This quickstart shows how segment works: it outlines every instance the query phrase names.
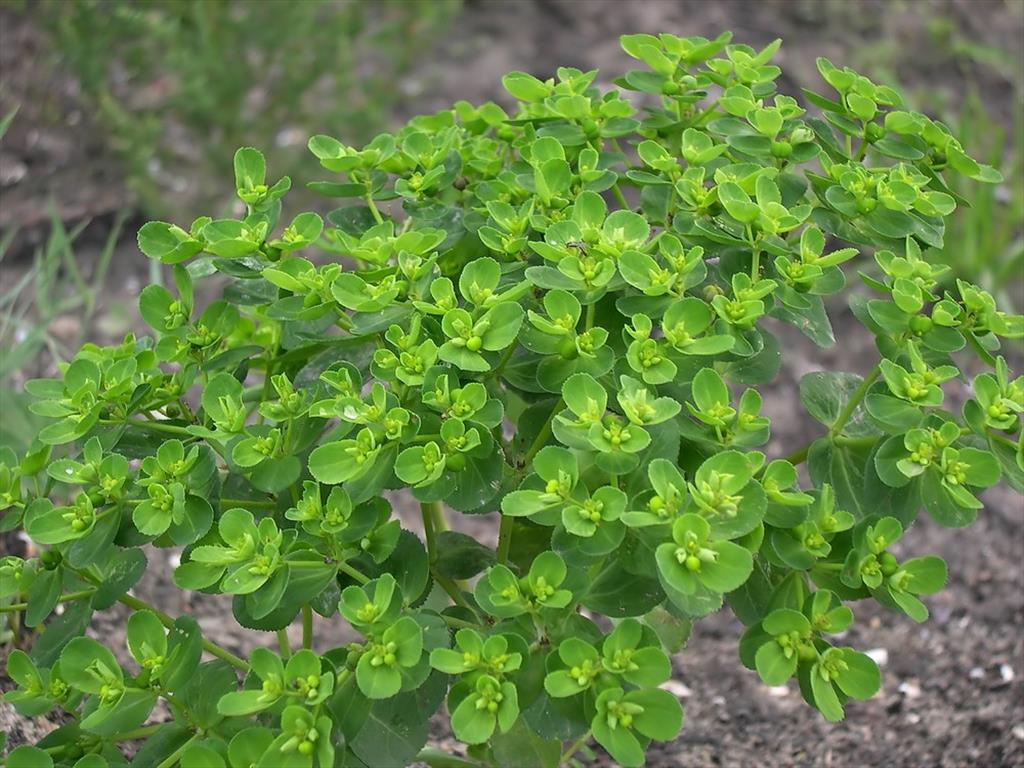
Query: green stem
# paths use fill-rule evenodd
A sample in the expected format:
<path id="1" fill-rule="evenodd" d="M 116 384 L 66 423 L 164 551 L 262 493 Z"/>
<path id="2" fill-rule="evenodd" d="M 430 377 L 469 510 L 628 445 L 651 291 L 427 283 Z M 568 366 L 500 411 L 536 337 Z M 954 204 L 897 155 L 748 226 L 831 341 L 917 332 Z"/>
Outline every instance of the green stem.
<path id="1" fill-rule="evenodd" d="M 714 112 L 715 112 L 720 100 L 716 99 L 706 108 L 696 116 L 692 124 L 694 126 L 700 126 L 703 120 Z"/>
<path id="2" fill-rule="evenodd" d="M 364 198 L 376 223 L 381 224 L 384 220 L 372 197 L 372 192 L 368 189 Z"/>
<path id="3" fill-rule="evenodd" d="M 496 559 L 498 564 L 507 564 L 509 556 L 514 525 L 514 519 L 510 516 L 502 515 L 500 522 L 497 552 Z"/>
<path id="4" fill-rule="evenodd" d="M 462 628 L 477 629 L 478 625 L 471 622 L 462 620 L 442 613 L 440 616 L 445 622 L 445 623 L 454 628 Z"/>
<path id="5" fill-rule="evenodd" d="M 991 367 L 995 367 L 996 361 L 993 355 L 981 345 L 974 333 L 968 331 L 965 335 L 969 344 L 982 360 Z"/>
<path id="6" fill-rule="evenodd" d="M 438 556 L 436 540 L 436 532 L 435 525 L 436 517 L 434 509 L 440 502 L 423 502 L 421 505 L 421 514 L 429 563 L 432 567 L 436 562 Z"/>
<path id="7" fill-rule="evenodd" d="M 555 404 L 552 410 L 540 431 L 529 448 L 523 459 L 522 470 L 525 471 L 529 466 L 535 456 L 546 443 L 551 434 L 553 421 L 558 412 L 564 407 L 564 400 L 560 397 Z"/>
<path id="8" fill-rule="evenodd" d="M 760 260 L 761 250 L 753 233 L 751 225 L 747 223 L 746 228 L 747 239 L 751 249 L 752 254 L 751 275 L 751 279 L 756 282 L 760 277 Z"/>
<path id="9" fill-rule="evenodd" d="M 1002 444 L 1011 449 L 1016 451 L 1017 443 L 1004 436 L 990 431 L 986 431 L 986 436 L 990 439 Z"/>
<path id="10" fill-rule="evenodd" d="M 813 566 L 814 569 L 826 571 L 841 571 L 844 567 L 844 563 L 815 563 Z"/>
<path id="11" fill-rule="evenodd" d="M 496 378 L 500 376 L 508 362 L 511 358 L 518 345 L 514 341 L 504 352 L 493 372 L 487 378 Z"/>
<path id="12" fill-rule="evenodd" d="M 170 723 L 158 723 L 115 734 L 107 738 L 112 741 L 118 741 L 116 742 L 138 740 L 143 739 L 155 733 L 161 728 Z"/>
<path id="13" fill-rule="evenodd" d="M 579 749 L 581 749 L 591 737 L 591 731 L 589 730 L 569 747 L 562 755 L 559 760 L 558 765 L 560 766 L 568 762 Z"/>
<path id="14" fill-rule="evenodd" d="M 842 435 L 838 435 L 833 438 L 833 443 L 840 446 L 855 448 L 872 447 L 880 438 L 876 435 L 867 436 L 855 438 L 847 437 Z"/>
<path id="15" fill-rule="evenodd" d="M 623 210 L 631 210 L 627 200 L 619 187 L 618 183 L 615 183 L 612 188 L 613 193 Z"/>
<path id="16" fill-rule="evenodd" d="M 432 768 L 484 768 L 484 764 L 470 759 L 448 754 L 437 749 L 428 747 L 421 750 L 416 757 L 416 762 L 423 763 Z"/>
<path id="17" fill-rule="evenodd" d="M 124 421 L 106 420 L 102 420 L 101 423 L 112 425 L 119 425 L 123 424 L 143 429 L 177 435 L 192 438 L 196 437 L 183 427 L 158 421 L 139 421 L 130 419 Z"/>
<path id="18" fill-rule="evenodd" d="M 874 369 L 863 379 L 861 383 L 852 394 L 844 409 L 840 413 L 836 420 L 829 431 L 830 437 L 835 437 L 841 434 L 842 429 L 846 424 L 871 387 L 881 374 L 881 365 L 876 365 Z"/>
<path id="19" fill-rule="evenodd" d="M 95 593 L 96 589 L 88 589 L 64 594 L 60 596 L 57 602 L 62 603 L 71 602 L 87 598 Z M 28 603 L 15 603 L 0 607 L 0 613 L 8 613 L 25 611 L 28 607 Z"/>
<path id="20" fill-rule="evenodd" d="M 470 611 L 476 616 L 476 612 L 468 603 L 462 594 L 458 586 L 447 577 L 439 573 L 435 569 L 431 571 L 434 580 L 449 596 L 455 605 Z"/>
<path id="21" fill-rule="evenodd" d="M 307 603 L 302 606 L 302 647 L 307 650 L 312 648 L 313 626 L 313 612 L 310 605 Z"/>
<path id="22" fill-rule="evenodd" d="M 171 768 L 178 763 L 182 755 L 187 749 L 194 742 L 199 738 L 199 733 L 192 735 L 188 740 L 179 747 L 157 766 L 157 768 Z"/>
<path id="23" fill-rule="evenodd" d="M 801 464 L 807 460 L 810 447 L 811 447 L 812 443 L 806 445 L 781 458 L 786 461 L 795 466 Z"/>
<path id="24" fill-rule="evenodd" d="M 286 629 L 279 629 L 276 632 L 280 656 L 286 661 L 291 655 L 290 643 Z"/>
<path id="25" fill-rule="evenodd" d="M 369 582 L 370 578 L 345 562 L 339 561 L 337 564 L 340 571 L 349 576 L 361 584 L 365 584 Z"/>

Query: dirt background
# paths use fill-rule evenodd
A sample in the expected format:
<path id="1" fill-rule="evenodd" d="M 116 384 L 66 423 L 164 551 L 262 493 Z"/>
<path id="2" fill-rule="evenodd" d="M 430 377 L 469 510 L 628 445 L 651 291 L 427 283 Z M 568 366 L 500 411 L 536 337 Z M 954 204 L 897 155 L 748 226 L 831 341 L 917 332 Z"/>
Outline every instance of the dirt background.
<path id="1" fill-rule="evenodd" d="M 960 767 L 1024 766 L 1024 504 L 1018 494 L 1001 487 L 986 494 L 986 508 L 975 525 L 963 531 L 942 530 L 923 518 L 905 541 L 905 555 L 939 553 L 951 566 L 948 588 L 928 601 L 933 617 L 923 627 L 874 606 L 853 605 L 858 619 L 844 642 L 870 652 L 883 667 L 883 690 L 871 701 L 852 704 L 842 725 L 829 725 L 803 703 L 794 687 L 768 689 L 735 658 L 741 625 L 724 612 L 699 623 L 686 649 L 677 658 L 673 690 L 683 701 L 687 719 L 678 741 L 653 748 L 648 764 L 657 768 L 673 766 Z M 404 97 L 394 118 L 445 107 L 457 98 L 505 100 L 498 79 L 512 68 L 548 77 L 558 65 L 602 69 L 606 82 L 630 63 L 618 48 L 617 35 L 634 30 L 712 36 L 731 28 L 737 40 L 759 46 L 782 36 L 780 89 L 790 93 L 817 82 L 814 57 L 891 73 L 922 108 L 958 104 L 969 88 L 977 88 L 997 118 L 1009 124 L 1022 66 L 1024 3 L 1020 0 L 883 1 L 819 0 L 685 2 L 605 0 L 490 2 L 468 0 L 446 36 L 401 83 Z M 107 136 L 92 120 L 77 83 L 31 18 L 9 3 L 0 3 L 0 116 L 14 102 L 23 108 L 0 148 L 0 232 L 19 226 L 15 246 L 0 264 L 0 292 L 9 288 L 31 268 L 33 252 L 47 239 L 50 203 L 69 228 L 88 221 L 76 243 L 76 257 L 86 277 L 117 216 L 128 215 L 111 272 L 89 323 L 72 311 L 45 318 L 60 350 L 73 348 L 83 337 L 109 343 L 133 325 L 131 309 L 150 269 L 134 246 L 134 229 L 142 222 Z M 841 343 L 833 350 L 819 350 L 793 331 L 780 330 L 787 352 L 779 379 L 764 390 L 766 409 L 773 420 L 772 454 L 782 455 L 817 434 L 813 423 L 792 414 L 800 376 L 815 369 L 867 371 L 875 354 L 869 338 L 847 312 L 832 316 Z M 225 620 L 227 601 L 177 592 L 171 585 L 168 553 L 152 553 L 150 570 L 135 591 L 171 614 L 192 613 L 214 641 L 238 653 L 275 644 L 274 636 L 246 633 Z M 25 721 L 0 702 L 0 725 L 13 745 L 36 739 L 53 724 Z M 122 646 L 124 615 L 115 609 L 97 616 L 89 633 Z M 41 353 L 10 385 L 52 369 L 52 357 Z M 318 628 L 318 645 L 340 643 L 344 631 L 338 623 Z M 493 541 L 493 521 L 480 520 L 470 532 Z M 434 742 L 449 744 L 440 724 Z"/>

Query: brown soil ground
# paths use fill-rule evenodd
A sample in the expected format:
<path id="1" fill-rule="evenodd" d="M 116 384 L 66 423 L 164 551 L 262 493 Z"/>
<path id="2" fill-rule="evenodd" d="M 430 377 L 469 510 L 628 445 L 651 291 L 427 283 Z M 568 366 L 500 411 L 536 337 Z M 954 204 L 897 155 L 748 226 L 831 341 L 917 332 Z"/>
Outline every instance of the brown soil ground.
<path id="1" fill-rule="evenodd" d="M 929 602 L 933 618 L 922 626 L 873 606 L 854 606 L 858 620 L 844 642 L 872 652 L 882 663 L 884 690 L 871 701 L 852 704 L 842 725 L 829 725 L 803 703 L 794 688 L 769 690 L 737 661 L 736 644 L 742 627 L 724 612 L 698 624 L 686 649 L 676 658 L 676 692 L 683 700 L 687 720 L 679 740 L 653 749 L 648 764 L 657 768 L 721 766 L 864 768 L 995 768 L 1024 765 L 1024 503 L 1018 494 L 1001 487 L 986 494 L 987 506 L 976 524 L 962 531 L 943 530 L 923 519 L 906 539 L 906 554 L 938 553 L 950 563 L 950 584 Z M 626 31 L 663 31 L 711 36 L 732 28 L 738 40 L 758 45 L 783 37 L 784 91 L 815 83 L 814 58 L 820 54 L 857 68 L 873 61 L 929 104 L 958 103 L 969 85 L 979 88 L 997 117 L 1009 121 L 1013 97 L 1009 85 L 1021 76 L 1024 2 L 971 0 L 893 2 L 832 0 L 729 1 L 526 0 L 499 2 L 469 0 L 449 35 L 402 86 L 409 96 L 397 118 L 445 106 L 455 99 L 502 99 L 499 76 L 512 68 L 547 76 L 559 65 L 619 72 L 629 63 L 618 48 L 617 36 Z M 87 273 L 116 213 L 131 200 L 103 131 L 91 124 L 72 77 L 62 70 L 31 20 L 0 4 L 0 116 L 9 102 L 23 102 L 22 112 L 0 148 L 0 230 L 17 223 L 25 230 L 18 252 L 0 263 L 0 284 L 5 290 L 30 267 L 27 256 L 45 237 L 49 199 L 69 226 L 85 218 L 94 220 L 75 250 Z M 815 369 L 866 371 L 875 353 L 868 337 L 850 315 L 843 313 L 835 323 L 841 343 L 832 350 L 820 351 L 792 332 L 783 337 L 788 353 L 780 378 L 763 393 L 775 430 L 772 452 L 780 456 L 816 434 L 813 423 L 792 416 L 800 376 Z M 249 633 L 233 625 L 226 601 L 176 592 L 171 583 L 168 553 L 152 553 L 150 570 L 134 591 L 171 614 L 192 613 L 213 640 L 238 653 L 275 643 L 274 636 Z M 55 317 L 51 331 L 70 346 L 82 337 L 110 342 L 132 324 L 123 307 L 132 305 L 149 269 L 134 247 L 130 225 L 115 256 L 115 275 L 99 299 L 94 322 L 83 329 L 74 314 Z M 12 745 L 35 740 L 53 724 L 25 721 L 0 702 L 0 725 Z M 122 646 L 124 615 L 113 609 L 96 617 L 89 634 Z M 342 641 L 345 631 L 338 621 L 317 632 L 326 648 Z M 493 540 L 493 521 L 474 519 L 470 533 Z M 27 375 L 47 373 L 53 362 L 41 355 Z M 988 65 L 972 65 L 966 50 L 988 52 Z M 449 738 L 439 723 L 433 741 L 446 747 Z M 608 764 L 599 754 L 592 765 Z"/>

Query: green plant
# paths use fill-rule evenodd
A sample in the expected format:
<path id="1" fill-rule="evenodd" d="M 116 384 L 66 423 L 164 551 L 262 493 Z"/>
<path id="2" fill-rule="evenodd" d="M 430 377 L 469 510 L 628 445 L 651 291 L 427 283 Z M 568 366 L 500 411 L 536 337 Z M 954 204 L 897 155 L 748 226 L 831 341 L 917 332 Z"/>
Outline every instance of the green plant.
<path id="1" fill-rule="evenodd" d="M 283 13 L 277 3 L 224 0 L 150 0 L 142 4 L 125 0 L 78 0 L 72 3 L 48 1 L 35 9 L 110 135 L 111 144 L 124 162 L 130 183 L 151 215 L 178 215 L 199 205 L 221 207 L 228 199 L 210 194 L 225 157 L 239 145 L 254 144 L 265 147 L 276 166 L 312 171 L 301 143 L 289 139 L 307 126 L 345 126 L 349 136 L 364 140 L 389 123 L 389 111 L 401 96 L 396 80 L 411 67 L 413 53 L 448 21 L 457 7 L 457 0 L 371 3 L 360 0 L 305 0 Z"/>
<path id="2" fill-rule="evenodd" d="M 76 714 L 73 723 L 7 757 L 9 766 L 118 764 L 117 742 L 146 738 L 135 761 L 147 765 L 321 765 L 553 766 L 568 763 L 592 738 L 623 766 L 641 765 L 652 742 L 674 739 L 683 716 L 678 700 L 662 686 L 694 620 L 727 605 L 746 626 L 739 657 L 771 685 L 795 678 L 805 699 L 829 720 L 842 719 L 847 701 L 874 695 L 880 674 L 867 655 L 829 640 L 853 620 L 846 602 L 871 598 L 920 622 L 928 615 L 921 597 L 943 587 L 946 565 L 936 557 L 899 558 L 892 549 L 922 509 L 945 527 L 968 525 L 981 506 L 976 493 L 1003 478 L 1024 488 L 1019 422 L 1024 390 L 998 355 L 1000 337 L 1021 337 L 1024 318 L 1001 313 L 987 293 L 961 280 L 952 294 L 936 292 L 943 269 L 927 259 L 956 203 L 943 178 L 957 173 L 992 182 L 999 174 L 969 158 L 942 125 L 901 108 L 898 92 L 819 60 L 832 95 L 805 94 L 824 120 L 774 91 L 776 42 L 760 51 L 718 40 L 629 34 L 622 47 L 645 64 L 615 82 L 651 98 L 642 114 L 615 89 L 601 93 L 592 73 L 563 68 L 548 82 L 517 71 L 503 78 L 518 111 L 460 103 L 356 149 L 324 135 L 309 140 L 312 153 L 341 179 L 310 184 L 320 193 L 356 201 L 326 217 L 304 212 L 280 227 L 286 180 L 268 179 L 263 155 L 251 148 L 235 154 L 235 187 L 248 212 L 242 220 L 199 218 L 187 228 L 154 221 L 139 230 L 140 250 L 173 269 L 173 289 L 148 286 L 139 307 L 156 336 L 106 348 L 86 345 L 58 379 L 31 382 L 35 411 L 50 420 L 27 455 L 3 457 L 4 528 L 20 525 L 45 550 L 39 559 L 4 561 L 2 598 L 33 627 L 64 605 L 30 653 L 12 652 L 7 669 L 20 688 L 6 697 L 29 716 L 58 706 Z M 864 279 L 876 298 L 850 293 L 852 312 L 875 338 L 882 359 L 868 374 L 816 371 L 801 381 L 802 404 L 827 430 L 804 449 L 770 461 L 761 449 L 771 436 L 759 391 L 780 369 L 780 346 L 765 320 L 792 324 L 820 346 L 835 343 L 823 296 L 839 293 L 856 248 L 872 249 L 884 277 Z M 279 633 L 280 654 L 259 648 L 243 659 L 203 637 L 193 619 L 165 614 L 127 592 L 146 568 L 145 546 L 185 548 L 173 579 L 180 589 L 228 595 L 240 626 Z M 92 614 L 119 602 L 131 609 L 128 663 L 80 634 Z M 446 698 L 454 736 L 469 746 L 465 758 L 425 749 L 429 718 Z M 449 528 L 446 509 L 461 516 L 500 513 L 495 547 Z M 944 383 L 965 378 L 973 357 L 986 364 L 960 414 L 945 409 Z M 341 613 L 353 641 L 331 647 L 313 634 L 319 619 Z M 419 501 L 424 539 L 404 529 L 388 498 Z M 223 297 L 199 308 L 194 283 L 219 272 Z M 291 651 L 284 629 L 301 621 L 303 649 Z M 170 721 L 146 724 L 159 698 L 168 702 Z M 797 466 L 806 463 L 811 486 L 802 489 Z"/>

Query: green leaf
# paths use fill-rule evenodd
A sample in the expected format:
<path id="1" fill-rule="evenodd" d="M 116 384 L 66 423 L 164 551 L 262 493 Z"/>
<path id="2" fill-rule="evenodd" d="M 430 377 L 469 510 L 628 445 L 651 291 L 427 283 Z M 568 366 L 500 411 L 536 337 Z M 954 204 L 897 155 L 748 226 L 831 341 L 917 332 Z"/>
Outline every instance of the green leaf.
<path id="1" fill-rule="evenodd" d="M 7 768 L 53 768 L 54 765 L 53 760 L 49 754 L 41 749 L 34 746 L 26 745 L 21 745 L 13 749 L 7 754 L 6 761 Z"/>
<path id="2" fill-rule="evenodd" d="M 190 768 L 225 768 L 225 763 L 224 759 L 220 754 L 209 747 L 204 746 L 200 744 L 193 744 L 181 754 L 181 765 Z"/>
<path id="3" fill-rule="evenodd" d="M 437 537 L 437 545 L 438 557 L 434 567 L 443 575 L 454 580 L 469 579 L 485 570 L 495 563 L 495 551 L 466 534 L 453 531 L 441 531 Z"/>
<path id="4" fill-rule="evenodd" d="M 813 417 L 830 428 L 834 426 L 840 414 L 846 406 L 852 394 L 863 382 L 862 377 L 854 374 L 821 371 L 807 374 L 800 379 L 800 397 L 804 405 Z M 865 437 L 878 434 L 878 430 L 872 425 L 865 412 L 863 404 L 858 404 L 843 427 L 843 434 L 853 437 Z"/>
<path id="5" fill-rule="evenodd" d="M 881 684 L 880 672 L 876 662 L 865 654 L 847 648 L 842 650 L 842 660 L 847 665 L 846 669 L 836 676 L 836 683 L 843 692 L 852 698 L 863 700 L 869 699 L 877 693 Z"/>
<path id="6" fill-rule="evenodd" d="M 774 640 L 769 640 L 757 650 L 755 661 L 757 671 L 761 678 L 767 685 L 776 686 L 782 685 L 796 673 L 798 661 L 798 655 L 793 651 L 788 657 L 784 652 L 783 648 Z"/>
<path id="7" fill-rule="evenodd" d="M 561 754 L 561 742 L 556 739 L 544 739 L 535 732 L 520 718 L 506 734 L 494 734 L 491 739 L 492 752 L 498 768 L 557 768 Z"/>
<path id="8" fill-rule="evenodd" d="M 266 164 L 262 153 L 252 147 L 242 147 L 235 153 L 233 162 L 236 188 L 240 190 L 250 190 L 266 182 Z"/>
<path id="9" fill-rule="evenodd" d="M 369 766 L 377 768 L 410 764 L 426 742 L 429 732 L 429 720 L 442 700 L 447 689 L 447 677 L 436 671 L 415 691 L 397 695 L 384 701 L 376 702 L 369 711 L 364 724 L 350 739 L 349 744 L 354 753 Z"/>
<path id="10" fill-rule="evenodd" d="M 586 593 L 581 599 L 583 605 L 596 612 L 611 617 L 624 617 L 641 615 L 655 608 L 664 598 L 664 593 L 657 579 L 648 575 L 639 575 L 628 571 L 622 559 L 615 559 L 610 562 L 592 581 Z"/>
<path id="11" fill-rule="evenodd" d="M 202 242 L 189 236 L 189 234 L 180 228 L 168 223 L 156 221 L 146 222 L 139 230 L 137 237 L 139 249 L 148 257 L 166 264 L 176 264 L 185 261 L 201 252 L 203 248 Z"/>
<path id="12" fill-rule="evenodd" d="M 545 98 L 551 93 L 551 86 L 524 72 L 514 71 L 502 76 L 502 83 L 506 90 L 515 98 L 527 102 L 536 102 Z"/>
<path id="13" fill-rule="evenodd" d="M 825 680 L 818 671 L 819 666 L 815 665 L 810 672 L 810 685 L 815 706 L 829 722 L 840 722 L 844 716 L 843 708 L 831 682 Z"/>
<path id="14" fill-rule="evenodd" d="M 716 592 L 723 593 L 731 592 L 744 583 L 751 573 L 753 566 L 752 557 L 749 550 L 735 543 L 722 541 L 712 544 L 711 548 L 718 557 L 712 561 L 703 563 L 699 575 L 700 580 L 710 589 Z"/>

